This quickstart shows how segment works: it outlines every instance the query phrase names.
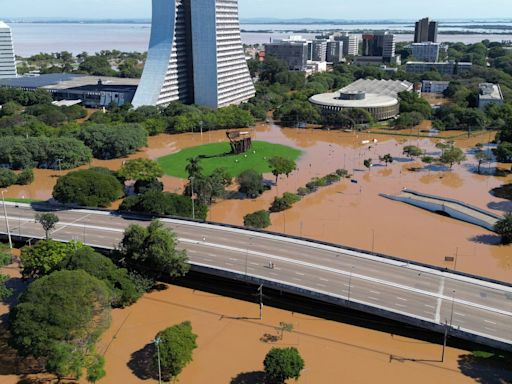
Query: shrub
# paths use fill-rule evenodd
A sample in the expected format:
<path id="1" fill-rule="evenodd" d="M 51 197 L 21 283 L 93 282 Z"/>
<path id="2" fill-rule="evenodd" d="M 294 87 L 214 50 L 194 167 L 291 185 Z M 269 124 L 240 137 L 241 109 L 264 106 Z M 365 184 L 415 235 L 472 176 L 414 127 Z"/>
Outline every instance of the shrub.
<path id="1" fill-rule="evenodd" d="M 332 174 L 330 174 L 324 177 L 325 180 L 328 185 L 335 183 L 341 180 L 341 178 L 338 174 L 334 173 Z"/>
<path id="2" fill-rule="evenodd" d="M 11 170 L 3 168 L 0 168 L 0 188 L 5 188 L 10 186 L 16 183 L 17 179 L 17 177 L 15 173 Z"/>
<path id="3" fill-rule="evenodd" d="M 21 185 L 27 185 L 31 184 L 34 180 L 34 173 L 32 169 L 28 168 L 27 168 L 17 175 L 17 179 L 16 184 Z"/>
<path id="4" fill-rule="evenodd" d="M 336 169 L 336 174 L 342 178 L 345 178 L 349 176 L 349 172 L 345 169 L 338 169 L 337 171 Z"/>
<path id="5" fill-rule="evenodd" d="M 244 226 L 254 228 L 261 229 L 269 227 L 271 224 L 270 215 L 268 211 L 261 210 L 245 216 L 244 219 Z"/>
<path id="6" fill-rule="evenodd" d="M 300 187 L 297 191 L 297 193 L 298 195 L 303 197 L 309 194 L 310 194 L 310 190 L 308 188 L 304 187 Z"/>
<path id="7" fill-rule="evenodd" d="M 71 172 L 59 179 L 53 191 L 53 197 L 58 201 L 65 204 L 76 204 L 81 206 L 94 207 L 107 207 L 114 201 L 122 197 L 124 193 L 123 187 L 119 181 L 114 176 L 94 171 L 95 170 L 82 170 Z"/>
<path id="8" fill-rule="evenodd" d="M 275 197 L 275 198 L 270 208 L 270 212 L 271 212 L 275 213 L 284 211 L 290 209 L 292 206 L 292 204 L 282 197 Z"/>
<path id="9" fill-rule="evenodd" d="M 247 170 L 242 172 L 237 179 L 239 186 L 239 191 L 246 194 L 247 196 L 255 198 L 264 192 L 263 176 L 262 175 L 253 170 Z"/>

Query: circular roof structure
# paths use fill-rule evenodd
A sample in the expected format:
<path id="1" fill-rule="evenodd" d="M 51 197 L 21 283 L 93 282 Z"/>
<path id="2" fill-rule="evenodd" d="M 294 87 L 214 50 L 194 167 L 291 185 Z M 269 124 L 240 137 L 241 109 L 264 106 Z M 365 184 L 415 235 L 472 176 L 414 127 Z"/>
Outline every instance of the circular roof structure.
<path id="1" fill-rule="evenodd" d="M 358 93 L 358 97 L 351 97 L 356 93 L 344 93 L 336 92 L 334 93 L 328 93 L 315 95 L 310 98 L 309 101 L 314 104 L 323 107 L 350 108 L 378 108 L 391 107 L 397 105 L 399 102 L 397 98 L 390 96 L 381 94 L 369 93 Z M 359 96 L 364 95 L 364 98 Z"/>

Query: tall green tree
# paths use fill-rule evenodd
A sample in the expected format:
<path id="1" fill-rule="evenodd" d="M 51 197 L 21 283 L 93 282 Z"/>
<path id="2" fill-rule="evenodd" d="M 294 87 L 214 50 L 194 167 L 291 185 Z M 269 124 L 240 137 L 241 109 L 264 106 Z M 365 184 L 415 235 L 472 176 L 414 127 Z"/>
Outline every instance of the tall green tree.
<path id="1" fill-rule="evenodd" d="M 120 245 L 120 249 L 126 261 L 132 268 L 137 269 L 147 275 L 156 277 L 164 275 L 172 277 L 177 277 L 186 275 L 190 268 L 185 250 L 177 250 L 177 239 L 175 233 L 171 230 L 164 226 L 162 222 L 155 220 L 147 228 L 137 225 L 131 225 L 126 230 L 122 241 Z"/>
<path id="2" fill-rule="evenodd" d="M 140 158 L 140 159 L 129 160 L 125 162 L 117 174 L 127 180 L 130 180 L 148 182 L 152 181 L 158 178 L 163 176 L 163 171 L 159 164 L 155 161 L 147 159 Z"/>
<path id="3" fill-rule="evenodd" d="M 81 243 L 76 242 L 66 243 L 62 243 L 51 240 L 42 240 L 32 246 L 22 248 L 21 253 L 21 258 L 22 274 L 24 278 L 38 278 L 47 275 L 56 270 L 59 263 L 67 256 L 83 246 Z"/>
<path id="4" fill-rule="evenodd" d="M 495 229 L 496 233 L 498 233 L 501 237 L 503 245 L 504 244 L 508 244 L 512 243 L 512 213 L 508 213 L 496 224 Z"/>
<path id="5" fill-rule="evenodd" d="M 272 174 L 276 177 L 276 185 L 280 175 L 285 175 L 288 177 L 296 168 L 296 163 L 292 160 L 282 157 L 278 156 L 274 156 L 268 160 L 268 162 L 272 170 Z"/>
<path id="6" fill-rule="evenodd" d="M 71 376 L 78 378 L 82 371 L 87 365 L 87 357 L 93 352 L 94 344 L 101 334 L 110 324 L 110 312 L 111 292 L 104 283 L 83 271 L 59 271 L 39 279 L 32 283 L 21 297 L 19 303 L 11 313 L 11 343 L 18 351 L 21 356 L 32 356 L 45 359 L 47 363 L 46 369 L 50 372 L 56 374 L 59 378 Z"/>
<path id="7" fill-rule="evenodd" d="M 264 369 L 269 383 L 274 384 L 284 384 L 287 379 L 299 379 L 301 371 L 304 369 L 305 364 L 297 349 L 293 347 L 289 348 L 273 348 L 269 351 L 264 360 Z"/>
<path id="8" fill-rule="evenodd" d="M 449 165 L 451 169 L 455 163 L 459 164 L 466 159 L 465 152 L 461 149 L 456 147 L 452 147 L 447 149 L 446 149 L 439 159 L 441 163 Z"/>
<path id="9" fill-rule="evenodd" d="M 192 353 L 197 347 L 196 340 L 198 336 L 193 333 L 191 323 L 187 321 L 164 330 L 157 334 L 155 340 L 159 340 L 159 352 L 162 371 L 162 376 L 166 381 L 177 377 L 182 371 L 184 367 L 192 361 Z M 156 368 L 158 357 L 158 353 L 156 349 L 153 358 L 153 362 Z"/>
<path id="10" fill-rule="evenodd" d="M 51 231 L 55 229 L 56 225 L 59 221 L 59 220 L 58 216 L 52 213 L 43 213 L 41 214 L 36 214 L 35 219 L 38 223 L 40 223 L 42 227 L 45 232 L 45 236 L 46 240 L 49 240 Z"/>

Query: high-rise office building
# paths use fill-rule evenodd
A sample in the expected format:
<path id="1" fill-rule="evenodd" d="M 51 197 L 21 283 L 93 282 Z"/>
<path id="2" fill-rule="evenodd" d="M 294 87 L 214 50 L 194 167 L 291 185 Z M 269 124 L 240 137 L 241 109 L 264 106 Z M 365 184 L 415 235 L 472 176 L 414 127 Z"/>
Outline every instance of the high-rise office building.
<path id="1" fill-rule="evenodd" d="M 147 59 L 142 78 L 133 102 L 134 107 L 145 105 L 166 105 L 175 100 L 215 108 L 241 103 L 246 101 L 255 95 L 254 85 L 250 76 L 241 41 L 237 0 L 153 0 L 153 14 L 151 35 Z"/>
<path id="2" fill-rule="evenodd" d="M 340 63 L 343 59 L 343 48 L 344 46 L 342 41 L 331 41 L 331 40 L 327 42 L 327 50 L 326 61 L 335 64 Z"/>
<path id="3" fill-rule="evenodd" d="M 307 67 L 308 61 L 312 59 L 312 42 L 304 39 L 300 36 L 291 36 L 289 39 L 277 40 L 271 43 L 265 45 L 265 54 L 284 60 L 288 65 L 289 70 L 305 71 Z"/>
<path id="4" fill-rule="evenodd" d="M 359 52 L 359 39 L 358 35 L 350 34 L 346 32 L 344 32 L 337 34 L 333 35 L 334 40 L 343 42 L 343 56 L 358 56 Z"/>
<path id="5" fill-rule="evenodd" d="M 6 24 L 0 20 L 0 78 L 11 78 L 17 76 L 16 64 L 11 31 L 10 27 Z"/>
<path id="6" fill-rule="evenodd" d="M 386 31 L 387 32 L 380 32 L 368 33 L 363 35 L 363 56 L 382 57 L 384 61 L 390 61 L 390 59 L 394 58 L 396 54 L 396 47 L 395 36 Z"/>
<path id="7" fill-rule="evenodd" d="M 315 61 L 320 61 L 322 62 L 327 61 L 327 40 L 314 40 L 312 43 L 312 60 Z"/>
<path id="8" fill-rule="evenodd" d="M 415 32 L 414 43 L 433 42 L 437 42 L 438 30 L 438 22 L 430 21 L 428 17 L 420 20 L 415 23 Z"/>

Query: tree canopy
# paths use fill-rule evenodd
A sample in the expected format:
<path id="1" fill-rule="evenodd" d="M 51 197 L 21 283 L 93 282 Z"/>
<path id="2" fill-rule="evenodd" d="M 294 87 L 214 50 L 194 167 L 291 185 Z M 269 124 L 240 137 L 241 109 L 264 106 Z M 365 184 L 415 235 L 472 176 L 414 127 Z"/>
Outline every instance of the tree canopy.
<path id="1" fill-rule="evenodd" d="M 159 341 L 159 350 L 162 373 L 162 378 L 167 381 L 178 376 L 182 371 L 184 367 L 192 361 L 192 353 L 197 347 L 196 341 L 197 337 L 192 331 L 191 323 L 187 321 L 159 332 L 154 339 Z M 158 353 L 156 349 L 153 358 L 153 363 L 157 368 Z"/>
<path id="2" fill-rule="evenodd" d="M 264 363 L 264 367 L 267 378 L 272 384 L 284 384 L 286 380 L 294 378 L 296 381 L 300 376 L 301 371 L 304 369 L 304 361 L 296 348 L 293 347 L 289 348 L 272 348 L 265 357 Z"/>
<path id="3" fill-rule="evenodd" d="M 125 162 L 117 174 L 127 180 L 132 180 L 144 182 L 150 182 L 162 176 L 163 176 L 163 171 L 159 164 L 155 161 L 141 158 L 139 159 L 129 160 Z"/>
<path id="4" fill-rule="evenodd" d="M 172 277 L 177 277 L 186 275 L 190 268 L 185 250 L 177 250 L 177 240 L 176 235 L 159 221 L 154 220 L 147 228 L 137 225 L 132 225 L 127 228 L 120 246 L 121 253 L 124 257 L 127 264 L 149 276 L 159 276 L 166 275 Z"/>
<path id="5" fill-rule="evenodd" d="M 124 194 L 124 189 L 122 184 L 112 175 L 93 169 L 81 170 L 71 172 L 64 176 L 60 177 L 53 191 L 53 197 L 58 201 L 65 204 L 76 204 L 81 206 L 94 207 L 107 207 L 114 201 L 121 198 Z"/>

